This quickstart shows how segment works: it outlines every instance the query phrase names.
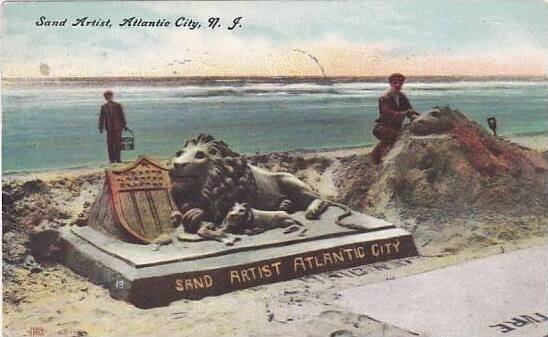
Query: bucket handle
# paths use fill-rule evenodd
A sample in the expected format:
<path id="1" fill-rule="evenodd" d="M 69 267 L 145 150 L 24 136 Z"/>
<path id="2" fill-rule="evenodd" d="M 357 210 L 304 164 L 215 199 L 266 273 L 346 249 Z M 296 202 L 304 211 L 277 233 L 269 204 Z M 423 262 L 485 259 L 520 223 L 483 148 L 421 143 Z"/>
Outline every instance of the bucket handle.
<path id="1" fill-rule="evenodd" d="M 124 130 L 129 132 L 130 133 L 132 138 L 134 138 L 134 134 L 132 130 L 126 127 Z"/>

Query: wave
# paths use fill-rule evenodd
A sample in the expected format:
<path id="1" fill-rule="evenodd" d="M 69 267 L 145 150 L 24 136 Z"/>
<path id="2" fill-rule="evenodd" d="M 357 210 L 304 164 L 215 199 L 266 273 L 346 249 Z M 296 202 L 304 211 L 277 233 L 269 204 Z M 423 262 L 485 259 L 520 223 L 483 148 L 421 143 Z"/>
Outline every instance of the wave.
<path id="1" fill-rule="evenodd" d="M 327 86 L 314 83 L 307 83 L 305 84 L 283 85 L 266 84 L 254 85 L 247 85 L 236 87 L 214 87 L 210 88 L 198 87 L 188 87 L 176 88 L 176 92 L 172 97 L 187 98 L 222 97 L 232 97 L 263 96 L 268 95 L 272 96 L 283 95 L 343 95 L 347 96 L 378 95 L 388 89 L 386 83 L 355 83 L 338 85 L 336 84 Z M 524 83 L 517 85 L 498 83 L 445 83 L 437 84 L 411 83 L 406 86 L 405 90 L 411 94 L 426 94 L 461 91 L 465 92 L 479 90 L 486 91 L 515 90 L 535 88 L 543 88 L 546 86 L 541 83 Z"/>
<path id="2" fill-rule="evenodd" d="M 283 81 L 236 80 L 232 79 L 209 82 L 189 81 L 185 82 L 175 81 L 159 81 L 134 83 L 104 82 L 99 87 L 100 80 L 95 80 L 95 85 L 75 86 L 73 82 L 69 85 L 57 83 L 35 87 L 5 87 L 1 95 L 8 107 L 16 106 L 21 104 L 27 107 L 54 104 L 83 104 L 87 105 L 100 104 L 102 100 L 102 92 L 107 89 L 112 89 L 120 101 L 130 101 L 134 103 L 176 100 L 237 99 L 262 99 L 270 97 L 274 100 L 296 97 L 331 97 L 335 99 L 360 99 L 380 96 L 389 86 L 384 82 L 376 82 L 341 80 L 324 82 L 316 80 L 287 82 Z M 534 90 L 545 90 L 548 81 L 447 81 L 445 82 L 408 82 L 404 89 L 409 95 L 415 98 L 456 94 L 489 96 L 501 94 L 520 95 L 523 91 Z"/>
<path id="3" fill-rule="evenodd" d="M 529 132 L 524 132 L 509 134 L 505 136 L 518 137 L 529 137 L 544 136 L 548 136 L 548 131 L 533 131 Z"/>
<path id="4" fill-rule="evenodd" d="M 205 97 L 236 96 L 270 95 L 302 95 L 309 94 L 313 95 L 316 94 L 330 94 L 339 95 L 344 93 L 334 89 L 298 89 L 294 88 L 276 89 L 267 89 L 253 88 L 247 89 L 243 89 L 219 89 L 201 90 L 197 92 L 188 91 L 176 93 L 172 96 L 182 98 L 201 98 Z"/>

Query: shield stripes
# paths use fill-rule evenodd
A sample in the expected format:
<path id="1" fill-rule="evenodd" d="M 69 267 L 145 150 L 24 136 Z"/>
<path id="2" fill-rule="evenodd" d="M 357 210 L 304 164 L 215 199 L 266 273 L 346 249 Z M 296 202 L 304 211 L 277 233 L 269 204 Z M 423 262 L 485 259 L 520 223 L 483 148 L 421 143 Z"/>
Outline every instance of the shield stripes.
<path id="1" fill-rule="evenodd" d="M 171 233 L 173 229 L 170 217 L 174 205 L 171 195 L 171 187 L 168 172 L 168 168 L 146 157 L 140 157 L 136 162 L 123 169 L 107 169 L 107 183 L 109 187 L 115 217 L 120 226 L 134 239 L 140 242 L 149 243 L 160 234 Z"/>

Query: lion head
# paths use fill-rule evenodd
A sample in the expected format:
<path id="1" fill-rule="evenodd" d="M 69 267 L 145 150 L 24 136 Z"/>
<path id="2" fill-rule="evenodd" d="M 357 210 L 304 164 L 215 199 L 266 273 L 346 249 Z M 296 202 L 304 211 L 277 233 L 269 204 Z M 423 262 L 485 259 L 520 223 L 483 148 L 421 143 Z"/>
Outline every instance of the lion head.
<path id="1" fill-rule="evenodd" d="M 442 133 L 452 129 L 454 124 L 454 120 L 457 116 L 455 111 L 448 108 L 434 108 L 434 109 L 425 113 L 413 120 L 410 126 L 410 131 L 415 134 L 420 135 L 426 135 L 431 134 Z"/>
<path id="2" fill-rule="evenodd" d="M 181 150 L 177 152 L 172 160 L 172 167 L 169 172 L 172 184 L 172 191 L 175 199 L 194 199 L 199 198 L 207 207 L 208 217 L 214 221 L 221 221 L 232 205 L 236 202 L 242 202 L 248 200 L 256 194 L 256 188 L 253 176 L 246 160 L 237 153 L 232 151 L 224 142 L 215 139 L 209 135 L 201 134 L 197 137 L 187 141 Z"/>
<path id="3" fill-rule="evenodd" d="M 229 210 L 226 215 L 223 221 L 222 227 L 229 232 L 237 232 L 245 228 L 246 224 L 247 224 L 253 221 L 253 214 L 251 209 L 247 203 L 240 203 L 236 202 Z"/>

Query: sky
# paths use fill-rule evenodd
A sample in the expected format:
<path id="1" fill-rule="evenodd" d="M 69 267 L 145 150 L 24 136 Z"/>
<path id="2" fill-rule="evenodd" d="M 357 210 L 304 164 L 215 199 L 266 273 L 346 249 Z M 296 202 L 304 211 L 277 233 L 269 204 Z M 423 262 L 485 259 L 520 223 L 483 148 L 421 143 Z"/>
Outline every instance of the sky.
<path id="1" fill-rule="evenodd" d="M 327 76 L 380 76 L 399 71 L 408 75 L 449 75 L 482 76 L 494 75 L 545 76 L 548 62 L 548 2 L 541 0 L 481 0 L 476 1 L 430 0 L 400 1 L 315 1 L 300 2 L 278 1 L 244 2 L 174 2 L 115 1 L 105 2 L 4 2 L 2 8 L 2 74 L 6 77 L 111 76 L 318 76 L 322 74 L 317 62 L 307 54 L 313 55 L 322 66 Z M 163 19 L 171 22 L 171 27 L 119 27 L 119 23 L 130 17 L 152 20 Z M 71 27 L 73 20 L 86 16 L 90 19 L 111 19 L 112 27 Z M 201 28 L 192 30 L 173 26 L 178 17 L 190 18 L 201 23 Z M 42 15 L 48 20 L 68 19 L 65 27 L 36 26 Z M 220 17 L 221 28 L 213 29 L 207 27 L 210 17 Z M 241 17 L 240 26 L 230 30 L 226 29 L 235 17 Z M 49 72 L 40 72 L 41 64 L 46 64 Z"/>

